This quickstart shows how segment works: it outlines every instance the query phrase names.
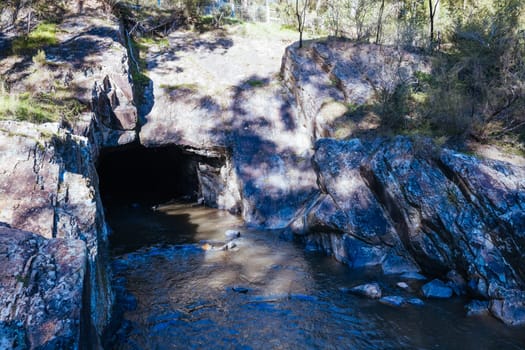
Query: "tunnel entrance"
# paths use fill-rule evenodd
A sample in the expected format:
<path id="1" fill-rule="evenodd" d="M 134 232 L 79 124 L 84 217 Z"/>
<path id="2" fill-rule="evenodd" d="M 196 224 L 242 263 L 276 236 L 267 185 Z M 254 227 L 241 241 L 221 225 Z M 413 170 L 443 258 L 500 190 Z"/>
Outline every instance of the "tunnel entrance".
<path id="1" fill-rule="evenodd" d="M 140 145 L 134 145 L 115 149 L 103 150 L 99 158 L 98 165 L 99 185 L 104 206 L 121 205 L 125 204 L 136 205 L 153 205 L 176 199 L 195 200 L 199 197 L 198 161 L 178 147 L 172 146 L 157 148 L 147 148 Z"/>
<path id="2" fill-rule="evenodd" d="M 185 152 L 181 148 L 173 146 L 158 148 L 147 148 L 140 145 L 129 145 L 118 148 L 102 150 L 97 165 L 100 192 L 111 233 L 109 238 L 111 254 L 116 255 L 134 251 L 157 244 L 174 244 L 189 238 L 195 231 L 186 215 L 169 215 L 157 208 L 169 205 L 193 205 L 201 195 L 198 170 L 199 158 Z"/>
<path id="3" fill-rule="evenodd" d="M 230 172 L 232 168 L 226 157 L 208 157 L 186 151 L 182 147 L 172 146 L 157 148 L 149 148 L 139 145 L 128 145 L 118 148 L 106 149 L 101 152 L 97 164 L 97 170 L 99 177 L 99 187 L 107 221 L 112 232 L 109 239 L 112 254 L 120 254 L 156 244 L 175 244 L 191 241 L 195 232 L 194 226 L 186 209 L 197 211 L 199 205 L 238 212 L 239 195 L 233 189 Z"/>

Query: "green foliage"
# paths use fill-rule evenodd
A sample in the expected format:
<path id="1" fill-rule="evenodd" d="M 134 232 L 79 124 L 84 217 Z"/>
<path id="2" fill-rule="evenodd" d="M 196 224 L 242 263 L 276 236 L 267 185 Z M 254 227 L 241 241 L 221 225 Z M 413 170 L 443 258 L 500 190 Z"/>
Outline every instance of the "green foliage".
<path id="1" fill-rule="evenodd" d="M 145 72 L 146 72 L 146 62 L 142 55 L 142 51 L 146 50 L 148 46 L 139 44 L 137 41 L 130 39 L 130 44 L 129 53 L 131 58 L 130 67 L 130 71 L 133 82 L 133 87 L 134 99 L 139 102 L 139 104 L 143 103 L 145 98 L 145 92 L 149 85 L 151 81 Z"/>
<path id="2" fill-rule="evenodd" d="M 60 94 L 54 93 L 39 93 L 32 95 L 28 93 L 10 93 L 4 90 L 0 92 L 0 120 L 9 120 L 28 121 L 34 123 L 40 123 L 62 121 L 72 122 L 77 115 L 86 110 L 86 106 L 82 105 L 79 101 L 71 97 L 65 97 Z"/>
<path id="3" fill-rule="evenodd" d="M 190 91 L 195 92 L 198 90 L 198 85 L 196 84 L 186 83 L 188 84 L 177 84 L 173 85 L 169 84 L 160 84 L 160 87 L 164 89 L 169 91 L 182 90 Z"/>
<path id="4" fill-rule="evenodd" d="M 59 42 L 56 37 L 57 28 L 55 23 L 42 22 L 33 30 L 26 36 L 17 37 L 12 44 L 12 49 L 14 54 L 25 54 L 33 52 L 37 50 L 45 48 L 46 46 L 55 45 Z"/>
<path id="5" fill-rule="evenodd" d="M 43 66 L 47 63 L 45 51 L 43 50 L 38 50 L 37 54 L 32 57 L 32 59 L 33 63 L 37 66 Z"/>
<path id="6" fill-rule="evenodd" d="M 414 76 L 416 79 L 418 84 L 422 86 L 428 86 L 434 82 L 434 78 L 432 74 L 424 72 L 419 71 L 415 71 L 417 72 L 414 72 Z"/>
<path id="7" fill-rule="evenodd" d="M 435 127 L 444 131 L 473 136 L 481 140 L 503 135 L 509 132 L 519 132 L 525 125 L 525 117 L 522 110 L 525 105 L 525 67 L 524 63 L 525 45 L 523 34 L 519 32 L 519 20 L 523 6 L 519 0 L 506 0 L 497 3 L 493 8 L 483 7 L 467 18 L 459 17 L 450 38 L 452 46 L 446 54 L 437 55 L 434 66 L 433 79 L 430 83 L 431 107 L 431 120 Z"/>
<path id="8" fill-rule="evenodd" d="M 226 16 L 221 15 L 220 12 L 216 12 L 210 15 L 204 15 L 196 18 L 193 24 L 194 28 L 201 32 L 204 32 L 220 28 L 224 26 L 229 25 L 241 24 L 243 22 L 238 19 Z"/>
<path id="9" fill-rule="evenodd" d="M 265 81 L 256 79 L 252 79 L 248 81 L 247 82 L 247 83 L 250 87 L 254 88 L 259 87 L 261 87 L 267 84 Z"/>
<path id="10" fill-rule="evenodd" d="M 217 8 L 213 8 L 212 12 L 213 22 L 213 23 L 216 28 L 221 27 L 226 23 L 227 23 L 227 19 L 232 15 L 233 9 L 230 4 L 225 4 Z"/>
<path id="11" fill-rule="evenodd" d="M 43 105 L 37 102 L 28 94 L 5 94 L 0 95 L 0 119 L 5 120 L 12 120 L 27 121 L 35 123 L 40 123 L 56 121 L 58 120 L 57 115 L 53 115 L 53 107 L 45 104 Z"/>
<path id="12" fill-rule="evenodd" d="M 378 112 L 382 119 L 383 125 L 392 130 L 406 129 L 406 117 L 409 113 L 409 98 L 412 91 L 410 86 L 405 83 L 400 83 L 391 91 L 384 89 L 377 94 L 378 102 L 376 107 Z"/>
<path id="13" fill-rule="evenodd" d="M 147 36 L 145 37 L 141 37 L 136 40 L 137 46 L 141 49 L 146 49 L 147 47 L 156 46 L 160 48 L 165 48 L 169 47 L 169 41 L 168 39 L 164 37 Z"/>

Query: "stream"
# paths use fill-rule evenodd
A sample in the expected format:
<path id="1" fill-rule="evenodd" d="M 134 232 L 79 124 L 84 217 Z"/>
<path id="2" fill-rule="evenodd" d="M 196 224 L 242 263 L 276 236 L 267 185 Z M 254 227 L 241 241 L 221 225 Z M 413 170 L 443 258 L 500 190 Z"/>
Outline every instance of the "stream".
<path id="1" fill-rule="evenodd" d="M 355 271 L 318 252 L 305 250 L 303 245 L 282 240 L 276 232 L 259 232 L 245 228 L 239 218 L 222 211 L 181 203 L 174 203 L 154 207 L 121 205 L 107 208 L 108 220 L 113 231 L 111 240 L 113 284 L 117 297 L 116 323 L 107 341 L 110 349 L 463 349 L 525 349 L 525 332 L 519 328 L 511 328 L 488 316 L 465 317 L 464 300 L 457 298 L 446 300 L 425 300 L 425 306 L 394 307 L 347 293 L 343 289 L 373 281 L 379 282 L 385 295 L 415 296 L 397 288 L 398 276 L 379 277 L 376 270 Z M 242 234 L 228 250 L 220 250 L 221 241 L 226 241 L 224 231 L 237 227 Z"/>

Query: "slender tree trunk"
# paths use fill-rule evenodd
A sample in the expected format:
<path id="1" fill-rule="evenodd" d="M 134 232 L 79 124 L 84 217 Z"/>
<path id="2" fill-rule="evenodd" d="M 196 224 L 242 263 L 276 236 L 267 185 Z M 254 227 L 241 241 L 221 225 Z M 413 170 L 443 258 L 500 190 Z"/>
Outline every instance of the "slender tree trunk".
<path id="1" fill-rule="evenodd" d="M 433 30 L 434 32 L 433 23 L 433 5 L 432 0 L 429 0 L 429 16 L 430 34 L 430 41 L 432 44 L 433 40 L 433 34 L 434 36 Z"/>
<path id="2" fill-rule="evenodd" d="M 299 0 L 296 0 L 295 4 L 296 6 L 296 15 L 298 23 L 298 29 L 300 36 L 299 44 L 299 48 L 303 48 L 303 33 L 304 25 L 305 15 L 307 4 L 307 0 L 304 0 L 304 5 L 301 12 L 299 5 Z"/>
<path id="3" fill-rule="evenodd" d="M 15 2 L 15 5 L 13 9 L 11 21 L 11 25 L 15 25 L 16 22 L 18 18 L 18 14 L 22 6 L 22 5 L 20 0 Z"/>
<path id="4" fill-rule="evenodd" d="M 429 12 L 430 35 L 430 39 L 431 45 L 433 44 L 435 40 L 434 29 L 434 23 L 435 17 L 437 10 L 438 5 L 440 0 L 436 0 L 436 1 L 433 5 L 433 0 L 429 0 Z"/>
<path id="5" fill-rule="evenodd" d="M 249 3 L 248 5 L 248 0 L 243 0 L 242 3 L 242 11 L 243 15 L 241 19 L 244 20 L 248 19 L 248 16 L 246 14 L 248 13 L 248 9 Z"/>
<path id="6" fill-rule="evenodd" d="M 383 15 L 385 4 L 385 0 L 382 0 L 379 13 L 377 25 L 376 39 L 375 43 L 378 44 L 380 43 L 382 32 L 382 23 Z"/>
<path id="7" fill-rule="evenodd" d="M 298 23 L 298 29 L 300 36 L 299 44 L 299 48 L 302 48 L 302 31 L 301 18 L 299 10 L 299 0 L 296 0 L 296 15 Z"/>

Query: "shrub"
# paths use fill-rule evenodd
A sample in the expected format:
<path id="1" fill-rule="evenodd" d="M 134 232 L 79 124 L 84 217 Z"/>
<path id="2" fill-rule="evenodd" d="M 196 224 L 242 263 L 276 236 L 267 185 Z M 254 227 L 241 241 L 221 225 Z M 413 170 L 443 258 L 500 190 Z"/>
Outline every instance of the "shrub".
<path id="1" fill-rule="evenodd" d="M 11 120 L 26 121 L 34 123 L 41 123 L 62 121 L 65 122 L 71 122 L 81 113 L 88 108 L 72 97 L 66 97 L 52 93 L 40 93 L 32 95 L 28 93 L 9 93 L 4 89 L 0 91 L 0 120 Z"/>
<path id="2" fill-rule="evenodd" d="M 19 37 L 14 40 L 12 44 L 12 50 L 14 54 L 24 54 L 34 52 L 39 49 L 52 45 L 56 45 L 58 41 L 56 37 L 56 24 L 52 23 L 47 23 L 45 22 L 40 24 L 26 36 Z"/>
<path id="3" fill-rule="evenodd" d="M 525 117 L 522 110 L 525 105 L 525 66 L 524 62 L 525 46 L 525 39 L 519 31 L 519 16 L 523 5 L 517 0 L 504 0 L 495 9 L 483 8 L 468 18 L 459 18 L 451 36 L 452 47 L 446 54 L 438 55 L 434 64 L 433 81 L 430 90 L 430 118 L 435 127 L 449 133 L 469 135 L 479 140 L 485 140 L 496 137 L 501 137 L 506 134 L 525 131 Z"/>
<path id="4" fill-rule="evenodd" d="M 406 115 L 410 113 L 408 101 L 411 91 L 410 85 L 404 83 L 400 83 L 391 91 L 384 89 L 380 90 L 377 95 L 377 110 L 382 119 L 382 124 L 389 129 L 397 130 L 406 128 Z"/>
<path id="5" fill-rule="evenodd" d="M 43 66 L 47 63 L 45 51 L 43 50 L 38 50 L 37 54 L 32 57 L 32 60 L 35 65 L 39 66 Z"/>
<path id="6" fill-rule="evenodd" d="M 35 123 L 40 123 L 57 121 L 57 115 L 53 113 L 53 108 L 47 104 L 38 103 L 28 94 L 1 93 L 0 98 L 0 119 L 7 119 L 23 121 L 27 121 Z"/>

